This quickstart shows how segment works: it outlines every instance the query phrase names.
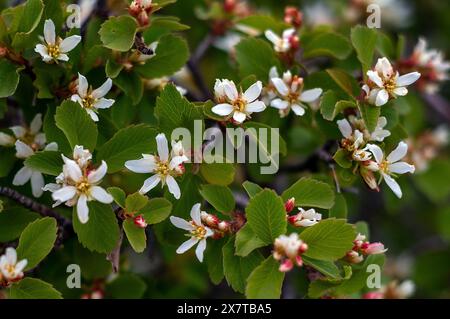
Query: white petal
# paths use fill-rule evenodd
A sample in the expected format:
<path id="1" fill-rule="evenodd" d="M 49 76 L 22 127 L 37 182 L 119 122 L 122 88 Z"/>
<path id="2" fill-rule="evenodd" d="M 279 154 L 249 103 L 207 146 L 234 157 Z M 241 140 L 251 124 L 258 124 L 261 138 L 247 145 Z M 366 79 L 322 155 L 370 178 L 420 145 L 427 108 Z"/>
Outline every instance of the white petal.
<path id="1" fill-rule="evenodd" d="M 27 183 L 30 179 L 33 173 L 32 169 L 28 168 L 29 167 L 23 166 L 15 175 L 12 184 L 16 186 L 21 186 Z"/>
<path id="2" fill-rule="evenodd" d="M 101 181 L 106 174 L 108 168 L 106 162 L 104 161 L 102 161 L 101 165 L 95 170 L 89 172 L 88 179 L 89 183 L 94 184 L 95 184 Z"/>
<path id="3" fill-rule="evenodd" d="M 313 89 L 307 90 L 301 93 L 300 100 L 307 103 L 312 102 L 318 99 L 322 93 L 322 89 L 318 88 Z"/>
<path id="4" fill-rule="evenodd" d="M 83 224 L 87 223 L 89 219 L 89 209 L 87 203 L 87 196 L 84 194 L 82 194 L 79 198 L 77 204 L 77 215 L 79 219 L 79 221 Z"/>
<path id="5" fill-rule="evenodd" d="M 142 194 L 146 194 L 147 193 L 156 186 L 158 185 L 158 184 L 161 180 L 159 176 L 158 175 L 154 175 L 144 181 L 144 183 L 139 192 Z"/>
<path id="6" fill-rule="evenodd" d="M 412 72 L 401 76 L 397 78 L 396 85 L 400 87 L 406 86 L 411 84 L 415 82 L 420 78 L 421 74 L 418 72 Z"/>
<path id="7" fill-rule="evenodd" d="M 15 143 L 15 139 L 11 136 L 2 132 L 0 132 L 0 146 L 10 146 L 14 144 Z"/>
<path id="8" fill-rule="evenodd" d="M 393 163 L 398 161 L 404 157 L 406 156 L 408 149 L 408 145 L 404 142 L 403 141 L 398 144 L 398 145 L 387 157 L 388 162 Z"/>
<path id="9" fill-rule="evenodd" d="M 185 220 L 181 218 L 173 216 L 171 216 L 170 219 L 171 222 L 175 227 L 189 231 L 195 230 L 192 224 Z"/>
<path id="10" fill-rule="evenodd" d="M 380 77 L 377 72 L 370 70 L 366 73 L 368 77 L 372 82 L 373 82 L 379 87 L 383 87 L 383 82 L 381 78 Z"/>
<path id="11" fill-rule="evenodd" d="M 289 102 L 283 100 L 278 98 L 277 98 L 273 100 L 270 105 L 275 108 L 282 110 L 286 109 L 289 105 Z"/>
<path id="12" fill-rule="evenodd" d="M 80 168 L 76 162 L 72 160 L 68 159 L 65 162 L 65 167 L 67 174 L 72 180 L 76 182 L 80 181 L 82 177 L 82 173 Z"/>
<path id="13" fill-rule="evenodd" d="M 75 35 L 73 35 L 63 40 L 60 45 L 60 50 L 62 53 L 66 53 L 72 50 L 79 44 L 81 40 L 81 36 Z"/>
<path id="14" fill-rule="evenodd" d="M 402 192 L 400 187 L 398 183 L 390 176 L 386 174 L 384 174 L 382 175 L 386 183 L 389 187 L 399 199 L 400 198 L 402 197 Z"/>
<path id="15" fill-rule="evenodd" d="M 265 33 L 266 38 L 270 41 L 275 44 L 282 39 L 271 30 L 266 30 Z"/>
<path id="16" fill-rule="evenodd" d="M 289 92 L 289 89 L 285 83 L 281 78 L 272 78 L 271 81 L 274 86 L 279 93 L 279 94 L 283 96 L 287 96 Z"/>
<path id="17" fill-rule="evenodd" d="M 21 126 L 12 126 L 14 127 L 10 127 L 10 129 L 14 134 L 16 138 L 21 138 L 25 136 L 27 132 L 26 128 L 25 128 Z"/>
<path id="18" fill-rule="evenodd" d="M 76 187 L 72 186 L 65 186 L 56 191 L 52 193 L 52 198 L 56 201 L 65 202 L 71 199 L 75 196 L 77 191 Z"/>
<path id="19" fill-rule="evenodd" d="M 15 265 L 17 261 L 17 253 L 15 249 L 11 247 L 8 247 L 6 250 L 6 259 L 9 265 Z"/>
<path id="20" fill-rule="evenodd" d="M 373 154 L 376 161 L 379 165 L 383 160 L 383 156 L 384 158 L 383 152 L 379 146 L 372 144 L 368 144 L 367 146 L 371 153 Z"/>
<path id="21" fill-rule="evenodd" d="M 375 104 L 377 106 L 381 106 L 387 103 L 389 98 L 389 95 L 387 91 L 383 89 L 379 91 L 376 97 Z"/>
<path id="22" fill-rule="evenodd" d="M 37 44 L 34 51 L 37 53 L 38 53 L 44 58 L 51 58 L 48 54 L 48 52 L 47 47 L 41 44 Z"/>
<path id="23" fill-rule="evenodd" d="M 138 160 L 132 160 L 125 162 L 125 167 L 131 171 L 135 172 L 136 173 L 149 173 L 153 172 L 156 167 L 156 165 L 154 157 L 152 155 L 152 157 L 140 159 Z"/>
<path id="24" fill-rule="evenodd" d="M 390 164 L 389 167 L 389 171 L 393 173 L 400 174 L 410 173 L 414 173 L 415 169 L 414 165 L 409 164 L 405 162 L 395 162 L 397 163 Z"/>
<path id="25" fill-rule="evenodd" d="M 49 19 L 45 21 L 44 28 L 44 35 L 45 41 L 49 44 L 54 45 L 56 41 L 55 28 L 55 26 L 52 20 L 50 19 Z"/>
<path id="26" fill-rule="evenodd" d="M 292 106 L 291 104 L 291 108 L 294 113 L 299 116 L 303 116 L 305 113 L 305 109 L 301 106 L 297 104 L 293 104 Z"/>
<path id="27" fill-rule="evenodd" d="M 177 254 L 182 254 L 188 250 L 196 244 L 199 240 L 193 237 L 191 237 L 191 238 L 180 245 L 176 251 Z"/>
<path id="28" fill-rule="evenodd" d="M 94 108 L 99 109 L 106 109 L 111 107 L 115 102 L 115 100 L 111 99 L 100 98 L 93 106 Z"/>
<path id="29" fill-rule="evenodd" d="M 262 85 L 261 81 L 258 81 L 252 85 L 244 92 L 244 96 L 247 102 L 249 102 L 249 103 L 254 101 L 260 96 L 262 89 Z"/>
<path id="30" fill-rule="evenodd" d="M 176 156 L 172 158 L 169 164 L 169 168 L 172 170 L 176 168 L 181 164 L 186 161 L 186 156 Z"/>
<path id="31" fill-rule="evenodd" d="M 87 92 L 89 85 L 87 80 L 86 77 L 78 73 L 78 94 L 79 94 L 78 98 L 80 98 L 79 101 L 76 97 L 76 95 L 71 97 L 73 101 L 75 96 L 75 100 L 76 98 L 78 102 L 81 102 L 80 104 L 82 104 L 81 99 L 80 97 L 85 97 L 87 96 Z"/>
<path id="32" fill-rule="evenodd" d="M 158 153 L 159 156 L 162 161 L 167 161 L 169 156 L 168 143 L 167 139 L 164 133 L 161 133 L 157 135 L 156 138 Z"/>
<path id="33" fill-rule="evenodd" d="M 197 226 L 202 225 L 201 218 L 201 205 L 202 204 L 198 203 L 194 205 L 193 206 L 190 212 L 191 219 L 194 221 Z"/>
<path id="34" fill-rule="evenodd" d="M 58 144 L 55 142 L 51 142 L 53 143 L 50 143 L 47 145 L 46 146 L 44 149 L 46 151 L 58 151 Z"/>
<path id="35" fill-rule="evenodd" d="M 24 159 L 25 158 L 27 158 L 33 155 L 34 153 L 33 149 L 31 147 L 19 140 L 17 140 L 15 144 L 16 150 L 16 157 Z"/>
<path id="36" fill-rule="evenodd" d="M 396 95 L 401 96 L 405 96 L 408 92 L 407 88 L 403 87 L 398 87 L 394 89 L 393 93 Z"/>
<path id="37" fill-rule="evenodd" d="M 65 61 L 65 62 L 69 61 L 69 58 L 67 54 L 61 53 L 57 58 L 58 60 Z"/>
<path id="38" fill-rule="evenodd" d="M 238 97 L 238 92 L 234 83 L 235 82 L 229 81 L 228 81 L 224 83 L 224 91 L 229 100 L 233 101 L 237 99 Z"/>
<path id="39" fill-rule="evenodd" d="M 338 120 L 337 123 L 340 131 L 345 138 L 347 138 L 351 137 L 353 130 L 350 124 L 347 119 L 341 119 L 343 120 Z"/>
<path id="40" fill-rule="evenodd" d="M 113 199 L 113 197 L 101 187 L 99 186 L 92 186 L 90 190 L 90 195 L 96 200 L 100 202 L 105 204 L 109 204 L 112 203 Z"/>
<path id="41" fill-rule="evenodd" d="M 83 105 L 82 98 L 77 94 L 75 94 L 71 96 L 71 101 L 79 103 L 83 108 Z"/>
<path id="42" fill-rule="evenodd" d="M 377 63 L 375 67 L 376 71 L 383 74 L 384 78 L 389 78 L 393 73 L 393 69 L 391 64 L 387 58 L 385 57 L 378 59 Z"/>
<path id="43" fill-rule="evenodd" d="M 86 109 L 86 111 L 91 118 L 94 122 L 98 122 L 99 120 L 98 115 L 94 111 L 90 109 Z"/>
<path id="44" fill-rule="evenodd" d="M 102 84 L 103 85 L 92 92 L 92 95 L 94 99 L 99 99 L 103 97 L 111 90 L 112 86 L 112 80 L 109 78 Z"/>
<path id="45" fill-rule="evenodd" d="M 266 106 L 262 101 L 256 101 L 246 105 L 245 110 L 245 111 L 250 113 L 255 112 L 261 112 L 265 110 Z"/>
<path id="46" fill-rule="evenodd" d="M 196 248 L 195 252 L 198 259 L 201 263 L 203 260 L 203 258 L 204 252 L 206 248 L 206 239 L 203 239 L 199 241 L 199 243 Z"/>
<path id="47" fill-rule="evenodd" d="M 231 114 L 233 110 L 234 109 L 232 105 L 225 103 L 221 104 L 219 104 L 215 106 L 211 109 L 213 113 L 223 116 L 227 116 Z"/>
<path id="48" fill-rule="evenodd" d="M 27 259 L 24 259 L 22 260 L 15 265 L 15 269 L 16 273 L 19 273 L 23 272 L 23 271 L 28 263 Z"/>
<path id="49" fill-rule="evenodd" d="M 33 119 L 31 123 L 30 124 L 30 132 L 33 134 L 37 134 L 40 130 L 42 127 L 42 114 L 38 113 Z"/>
<path id="50" fill-rule="evenodd" d="M 181 192 L 179 187 L 176 181 L 173 177 L 169 175 L 169 176 L 166 177 L 166 182 L 170 193 L 172 193 L 175 198 L 175 199 L 179 199 L 181 196 Z"/>
<path id="51" fill-rule="evenodd" d="M 31 177 L 31 183 L 32 193 L 34 197 L 38 198 L 42 196 L 43 192 L 42 188 L 44 187 L 44 183 L 45 184 L 43 175 L 39 172 L 37 171 L 33 171 L 33 173 Z"/>
<path id="52" fill-rule="evenodd" d="M 244 122 L 246 118 L 246 114 L 238 111 L 235 111 L 233 115 L 233 119 L 238 123 L 240 123 Z"/>

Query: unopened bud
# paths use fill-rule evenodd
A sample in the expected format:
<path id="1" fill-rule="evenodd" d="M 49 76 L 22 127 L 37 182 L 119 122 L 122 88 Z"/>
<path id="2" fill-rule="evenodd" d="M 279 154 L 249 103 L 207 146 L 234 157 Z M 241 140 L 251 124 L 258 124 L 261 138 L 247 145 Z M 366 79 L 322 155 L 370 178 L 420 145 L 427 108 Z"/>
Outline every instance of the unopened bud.
<path id="1" fill-rule="evenodd" d="M 298 252 L 300 253 L 298 254 L 302 254 L 307 251 L 308 247 L 309 246 L 305 243 L 302 243 L 299 248 Z"/>
<path id="2" fill-rule="evenodd" d="M 297 256 L 295 260 L 296 260 L 296 262 L 297 266 L 301 267 L 303 265 L 303 261 L 301 256 Z"/>
<path id="3" fill-rule="evenodd" d="M 293 267 L 293 262 L 289 259 L 287 259 L 283 262 L 282 262 L 279 268 L 279 271 L 282 272 L 286 272 L 290 271 Z"/>
<path id="4" fill-rule="evenodd" d="M 285 12 L 284 19 L 285 23 L 290 24 L 296 28 L 298 28 L 302 25 L 303 15 L 296 7 L 288 6 L 285 8 Z"/>
<path id="5" fill-rule="evenodd" d="M 236 6 L 236 0 L 225 0 L 224 3 L 223 7 L 225 12 L 231 13 L 235 10 Z"/>
<path id="6" fill-rule="evenodd" d="M 377 182 L 375 177 L 372 171 L 368 169 L 361 167 L 360 172 L 360 173 L 363 178 L 365 182 L 368 186 L 369 188 L 375 190 L 379 190 Z M 372 162 L 370 161 L 369 161 L 367 162 Z"/>
<path id="7" fill-rule="evenodd" d="M 134 218 L 134 224 L 140 228 L 146 228 L 147 226 L 147 224 L 143 216 L 141 215 L 140 215 Z"/>
<path id="8" fill-rule="evenodd" d="M 346 254 L 347 260 L 351 263 L 355 264 L 359 263 L 363 261 L 363 256 L 361 255 L 357 252 L 352 250 Z"/>
<path id="9" fill-rule="evenodd" d="M 229 231 L 230 227 L 230 223 L 226 221 L 221 221 L 218 225 L 218 229 L 221 231 L 225 232 Z"/>
<path id="10" fill-rule="evenodd" d="M 289 213 L 294 209 L 295 205 L 295 198 L 294 197 L 290 198 L 290 199 L 286 201 L 285 206 L 285 210 L 288 214 Z"/>
<path id="11" fill-rule="evenodd" d="M 378 242 L 374 243 L 371 243 L 367 245 L 368 246 L 363 245 L 363 250 L 365 254 L 370 255 L 377 254 L 381 254 L 387 251 L 382 243 Z"/>

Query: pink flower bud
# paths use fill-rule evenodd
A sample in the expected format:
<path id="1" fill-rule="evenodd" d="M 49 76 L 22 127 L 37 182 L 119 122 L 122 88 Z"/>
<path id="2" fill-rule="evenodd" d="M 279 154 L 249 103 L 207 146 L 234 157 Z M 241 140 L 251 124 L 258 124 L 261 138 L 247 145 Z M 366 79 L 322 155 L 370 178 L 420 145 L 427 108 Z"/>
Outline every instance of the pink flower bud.
<path id="1" fill-rule="evenodd" d="M 294 209 L 295 205 L 295 198 L 294 197 L 290 198 L 287 202 L 286 200 L 285 206 L 285 210 L 288 214 L 289 213 Z"/>
<path id="2" fill-rule="evenodd" d="M 282 272 L 286 272 L 290 271 L 293 267 L 293 262 L 289 259 L 287 259 L 283 262 L 282 262 L 279 268 L 279 271 Z"/>
<path id="3" fill-rule="evenodd" d="M 308 247 L 309 246 L 305 243 L 302 243 L 299 248 L 298 253 L 301 254 L 302 254 L 307 251 Z"/>
<path id="4" fill-rule="evenodd" d="M 134 218 L 134 223 L 137 227 L 142 228 L 146 228 L 147 226 L 147 224 L 143 216 L 141 215 L 138 216 Z"/>
<path id="5" fill-rule="evenodd" d="M 296 260 L 296 262 L 297 266 L 301 267 L 303 265 L 303 261 L 301 256 L 297 256 L 295 260 Z"/>
<path id="6" fill-rule="evenodd" d="M 357 252 L 352 250 L 353 251 L 348 252 L 346 256 L 348 261 L 351 263 L 355 264 L 359 263 L 363 261 L 363 256 L 361 255 Z"/>
<path id="7" fill-rule="evenodd" d="M 377 243 L 372 243 L 368 244 L 365 248 L 363 248 L 365 254 L 370 255 L 377 254 L 381 254 L 388 250 L 386 249 L 385 249 L 383 244 L 379 242 L 375 242 Z"/>
<path id="8" fill-rule="evenodd" d="M 375 291 L 373 292 L 369 292 L 363 295 L 362 298 L 365 299 L 383 299 L 383 294 L 381 292 L 377 292 Z"/>
<path id="9" fill-rule="evenodd" d="M 296 7 L 288 6 L 285 9 L 284 19 L 285 23 L 290 24 L 296 28 L 298 28 L 302 25 L 303 15 Z"/>
<path id="10" fill-rule="evenodd" d="M 230 227 L 230 223 L 226 221 L 221 221 L 218 225 L 218 229 L 221 231 L 225 232 L 229 231 Z"/>

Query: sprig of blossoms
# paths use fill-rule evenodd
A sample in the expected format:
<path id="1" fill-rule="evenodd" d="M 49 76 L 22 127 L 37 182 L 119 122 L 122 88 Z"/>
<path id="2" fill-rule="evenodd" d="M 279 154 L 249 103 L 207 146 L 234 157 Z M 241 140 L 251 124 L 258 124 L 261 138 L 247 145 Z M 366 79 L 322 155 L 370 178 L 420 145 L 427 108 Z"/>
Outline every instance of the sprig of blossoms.
<path id="1" fill-rule="evenodd" d="M 17 260 L 17 253 L 15 249 L 11 247 L 8 247 L 4 255 L 0 256 L 0 286 L 7 286 L 11 283 L 16 282 L 22 279 L 24 275 L 23 271 L 28 263 L 27 258 L 20 261 Z"/>
<path id="2" fill-rule="evenodd" d="M 83 146 L 76 145 L 73 154 L 73 160 L 62 155 L 64 163 L 62 173 L 56 177 L 56 183 L 47 184 L 43 190 L 52 192 L 52 197 L 55 202 L 55 206 L 65 203 L 65 205 L 71 207 L 76 205 L 77 216 L 80 222 L 84 224 L 88 222 L 89 218 L 89 211 L 88 202 L 95 200 L 105 204 L 112 204 L 113 198 L 106 190 L 99 186 L 107 171 L 107 165 L 104 160 L 98 168 L 94 168 L 91 162 L 92 155 L 88 150 L 84 150 Z"/>
<path id="3" fill-rule="evenodd" d="M 222 80 L 217 79 L 214 88 L 216 100 L 219 104 L 215 105 L 212 109 L 214 113 L 221 116 L 225 116 L 229 119 L 232 118 L 235 123 L 239 124 L 243 123 L 246 119 L 250 118 L 252 113 L 257 112 L 261 112 L 265 110 L 266 106 L 262 101 L 258 100 L 262 91 L 262 83 L 259 81 L 250 86 L 245 92 L 238 91 L 234 82 L 226 79 Z"/>
<path id="4" fill-rule="evenodd" d="M 62 61 L 66 62 L 70 60 L 67 53 L 74 49 L 81 41 L 81 37 L 77 35 L 71 36 L 63 40 L 59 37 L 56 37 L 55 24 L 51 19 L 45 20 L 44 29 L 44 38 L 43 40 L 44 44 L 37 44 L 34 51 L 38 53 L 42 56 L 42 60 L 47 63 L 58 63 L 58 61 Z"/>
<path id="5" fill-rule="evenodd" d="M 387 58 L 383 57 L 378 60 L 373 70 L 368 70 L 367 73 L 368 81 L 361 87 L 365 93 L 366 99 L 370 104 L 377 106 L 381 106 L 387 103 L 390 99 L 394 99 L 400 96 L 404 96 L 408 93 L 407 86 L 412 84 L 420 78 L 420 73 L 416 72 L 413 72 L 400 76 L 398 71 L 394 70 L 391 64 Z"/>
<path id="6" fill-rule="evenodd" d="M 160 183 L 164 186 L 167 184 L 169 191 L 178 200 L 181 196 L 181 192 L 175 178 L 184 174 L 185 169 L 183 164 L 190 160 L 186 155 L 181 142 L 172 141 L 172 150 L 169 154 L 168 142 L 165 134 L 161 133 L 156 136 L 158 155 L 143 154 L 143 158 L 138 160 L 130 160 L 125 163 L 126 168 L 136 173 L 153 173 L 154 175 L 144 181 L 144 183 L 139 192 L 142 194 L 146 194 Z"/>
<path id="7" fill-rule="evenodd" d="M 15 146 L 16 150 L 16 157 L 20 159 L 26 159 L 33 155 L 39 151 L 55 151 L 59 148 L 55 142 L 47 144 L 46 138 L 45 134 L 41 132 L 42 124 L 42 116 L 39 112 L 33 119 L 28 127 L 26 126 L 14 126 L 10 128 L 14 136 L 13 136 L 0 132 L 0 146 Z M 44 178 L 41 172 L 38 171 L 24 165 L 15 175 L 13 179 L 12 184 L 16 186 L 23 186 L 31 180 L 32 195 L 37 198 L 41 197 L 43 193 L 42 188 L 44 185 Z"/>
<path id="8" fill-rule="evenodd" d="M 288 236 L 282 235 L 275 239 L 274 245 L 273 256 L 274 259 L 280 262 L 279 272 L 285 272 L 290 271 L 295 264 L 299 267 L 303 266 L 303 261 L 301 255 L 302 254 L 307 251 L 308 247 L 299 237 L 297 233 L 293 233 Z"/>
<path id="9" fill-rule="evenodd" d="M 206 248 L 207 242 L 206 243 L 207 238 L 213 236 L 214 232 L 209 227 L 205 226 L 202 222 L 201 216 L 203 212 L 201 210 L 201 204 L 197 202 L 192 208 L 190 213 L 191 221 L 187 221 L 183 219 L 178 217 L 172 216 L 170 218 L 171 223 L 176 227 L 190 232 L 186 235 L 190 237 L 190 238 L 179 246 L 177 250 L 176 249 L 177 254 L 182 254 L 191 248 L 195 245 L 198 244 L 195 252 L 198 259 L 202 263 L 204 252 Z"/>
<path id="10" fill-rule="evenodd" d="M 359 263 L 363 261 L 365 256 L 370 255 L 381 254 L 387 251 L 382 243 L 378 242 L 371 243 L 368 241 L 366 241 L 366 236 L 359 233 L 353 242 L 354 245 L 351 251 L 346 254 L 347 260 L 351 263 Z"/>

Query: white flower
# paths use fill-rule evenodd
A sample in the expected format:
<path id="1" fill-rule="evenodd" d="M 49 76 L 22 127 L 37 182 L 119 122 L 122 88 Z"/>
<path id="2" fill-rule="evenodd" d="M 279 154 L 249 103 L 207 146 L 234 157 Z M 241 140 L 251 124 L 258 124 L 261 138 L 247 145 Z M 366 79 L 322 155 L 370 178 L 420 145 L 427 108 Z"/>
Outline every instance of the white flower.
<path id="1" fill-rule="evenodd" d="M 16 281 L 24 277 L 23 271 L 28 263 L 26 259 L 20 260 L 22 261 L 17 262 L 17 253 L 15 249 L 11 247 L 8 247 L 5 254 L 0 257 L 0 282 L 2 278 L 6 279 L 6 282 L 11 282 Z"/>
<path id="2" fill-rule="evenodd" d="M 271 77 L 271 83 L 275 86 L 276 92 L 280 97 L 273 100 L 270 105 L 280 110 L 281 116 L 286 116 L 291 109 L 296 115 L 301 116 L 305 114 L 305 106 L 301 103 L 308 103 L 316 101 L 322 93 L 322 89 L 318 88 L 303 91 L 303 78 L 296 76 L 292 76 L 291 72 L 288 71 L 284 73 L 282 78 L 276 77 Z"/>
<path id="3" fill-rule="evenodd" d="M 56 178 L 57 183 L 45 185 L 44 189 L 52 192 L 52 197 L 55 201 L 57 205 L 63 203 L 70 207 L 77 205 L 77 214 L 81 223 L 87 223 L 89 219 L 89 209 L 87 203 L 89 201 L 95 200 L 105 204 L 110 204 L 113 200 L 112 196 L 103 189 L 102 187 L 98 186 L 105 175 L 107 171 L 107 164 L 103 160 L 101 165 L 96 169 L 88 169 L 88 167 L 80 167 L 76 160 L 69 159 L 62 155 L 64 162 L 63 169 L 63 173 Z"/>
<path id="4" fill-rule="evenodd" d="M 315 209 L 310 208 L 312 209 L 304 210 L 305 209 L 298 207 L 299 213 L 295 215 L 289 217 L 289 221 L 295 226 L 300 227 L 308 227 L 312 226 L 316 224 L 322 219 L 322 215 L 321 214 L 316 212 Z"/>
<path id="5" fill-rule="evenodd" d="M 282 235 L 275 239 L 274 245 L 273 256 L 274 260 L 280 261 L 279 271 L 284 272 L 290 271 L 295 264 L 300 267 L 303 263 L 301 255 L 305 252 L 308 248 L 307 244 L 302 241 L 299 237 L 297 233 L 293 233 L 288 236 Z"/>
<path id="6" fill-rule="evenodd" d="M 420 73 L 416 72 L 412 72 L 401 76 L 393 68 L 388 59 L 384 57 L 378 60 L 375 66 L 374 70 L 367 71 L 367 75 L 370 81 L 361 88 L 365 91 L 369 103 L 379 106 L 386 104 L 390 98 L 395 98 L 398 96 L 403 96 L 408 93 L 407 86 L 417 81 L 420 77 Z"/>
<path id="7" fill-rule="evenodd" d="M 390 131 L 384 129 L 384 128 L 387 124 L 387 120 L 384 116 L 380 116 L 378 119 L 377 124 L 374 130 L 371 134 L 370 136 L 370 140 L 373 141 L 381 142 L 387 137 L 391 135 Z"/>
<path id="8" fill-rule="evenodd" d="M 345 149 L 352 154 L 352 159 L 356 161 L 366 161 L 370 159 L 371 155 L 367 148 L 361 148 L 365 143 L 364 138 L 364 134 L 357 130 L 353 130 L 351 125 L 347 119 L 337 120 L 338 127 L 345 139 L 341 141 L 341 146 Z"/>
<path id="9" fill-rule="evenodd" d="M 189 231 L 188 237 L 189 235 L 191 238 L 180 245 L 176 251 L 178 254 L 182 254 L 198 243 L 198 245 L 195 252 L 198 259 L 201 263 L 203 260 L 203 255 L 206 248 L 206 239 L 211 236 L 215 233 L 209 228 L 203 225 L 201 219 L 201 209 L 200 211 L 201 204 L 197 202 L 192 208 L 190 214 L 192 221 L 189 222 L 181 218 L 173 216 L 169 217 L 172 224 L 178 228 Z"/>
<path id="10" fill-rule="evenodd" d="M 158 156 L 143 154 L 143 158 L 138 160 L 130 160 L 125 163 L 125 167 L 134 172 L 139 173 L 151 173 L 155 174 L 146 180 L 140 190 L 140 194 L 145 194 L 155 187 L 161 182 L 162 186 L 167 185 L 170 193 L 172 193 L 176 199 L 180 199 L 181 195 L 180 189 L 174 177 L 181 175 L 185 171 L 180 166 L 188 160 L 180 146 L 181 145 L 176 144 L 174 153 L 170 154 L 168 147 L 168 142 L 165 135 L 162 133 L 156 136 L 157 147 L 158 151 Z"/>
<path id="11" fill-rule="evenodd" d="M 280 53 L 284 53 L 295 47 L 298 43 L 298 38 L 296 34 L 296 30 L 292 28 L 291 28 L 284 31 L 283 30 L 282 37 L 281 37 L 276 34 L 271 30 L 266 30 L 265 33 L 266 38 L 273 43 L 274 49 L 275 51 Z"/>
<path id="12" fill-rule="evenodd" d="M 224 98 L 223 103 L 219 98 L 218 101 L 222 103 L 216 105 L 212 108 L 212 112 L 221 116 L 231 116 L 236 123 L 242 123 L 254 112 L 261 112 L 265 110 L 266 106 L 262 101 L 257 100 L 261 94 L 262 88 L 262 83 L 259 81 L 250 86 L 244 93 L 239 93 L 233 81 L 223 80 L 220 83 L 216 81 L 215 90 L 215 96 Z"/>
<path id="13" fill-rule="evenodd" d="M 13 146 L 15 142 L 15 138 L 5 133 L 1 132 L 0 133 L 0 146 L 4 146 L 8 147 Z"/>
<path id="14" fill-rule="evenodd" d="M 81 36 L 75 35 L 71 36 L 63 40 L 58 37 L 57 39 L 55 32 L 55 26 L 52 20 L 49 19 L 45 21 L 44 28 L 44 34 L 45 44 L 39 44 L 35 46 L 35 51 L 41 55 L 44 62 L 49 63 L 61 61 L 68 61 L 69 59 L 68 55 L 66 54 L 72 50 L 78 45 L 81 40 Z"/>
<path id="15" fill-rule="evenodd" d="M 109 108 L 116 102 L 112 99 L 107 99 L 103 97 L 111 90 L 112 84 L 112 80 L 108 78 L 101 87 L 94 90 L 90 87 L 86 78 L 83 75 L 79 74 L 78 83 L 78 94 L 72 95 L 71 100 L 78 103 L 85 109 L 92 119 L 93 121 L 97 122 L 99 119 L 96 113 L 97 113 L 99 109 L 105 109 Z"/>
<path id="16" fill-rule="evenodd" d="M 405 162 L 399 161 L 407 155 L 408 148 L 407 144 L 403 142 L 400 142 L 397 147 L 385 158 L 383 152 L 379 146 L 371 144 L 368 144 L 368 148 L 372 153 L 375 159 L 376 163 L 372 162 L 368 167 L 371 171 L 378 171 L 387 184 L 398 198 L 402 198 L 402 192 L 398 183 L 394 180 L 395 174 L 414 173 L 415 167 Z"/>

